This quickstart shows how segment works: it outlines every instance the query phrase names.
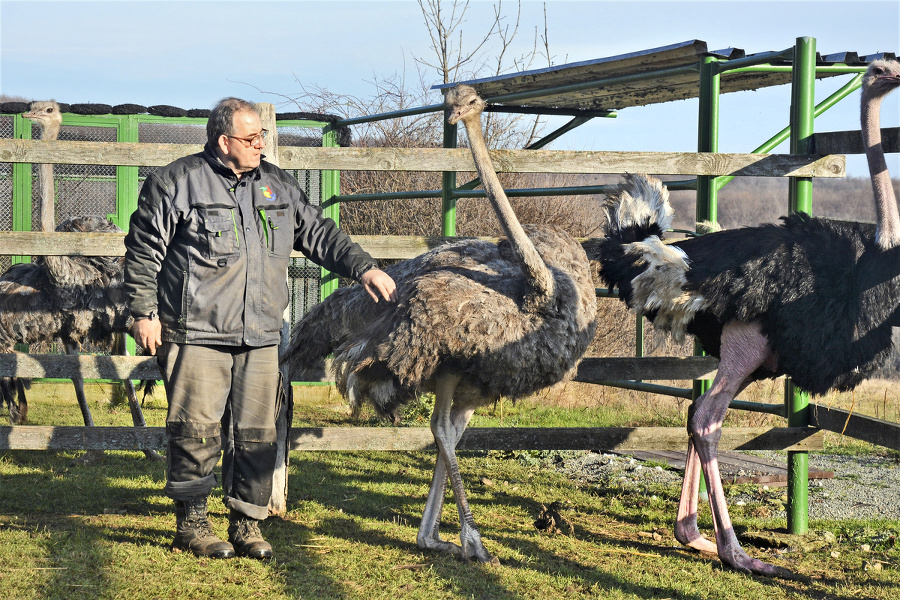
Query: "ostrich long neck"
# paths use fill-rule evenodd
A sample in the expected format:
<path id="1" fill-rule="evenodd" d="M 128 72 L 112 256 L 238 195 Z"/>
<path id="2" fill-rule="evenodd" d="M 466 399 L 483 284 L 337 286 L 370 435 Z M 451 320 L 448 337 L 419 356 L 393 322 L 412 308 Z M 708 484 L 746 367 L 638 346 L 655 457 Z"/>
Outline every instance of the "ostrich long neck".
<path id="1" fill-rule="evenodd" d="M 40 164 L 39 169 L 41 185 L 40 214 L 40 227 L 41 231 L 55 231 L 54 202 L 55 189 L 54 186 L 54 169 L 53 164 Z"/>
<path id="2" fill-rule="evenodd" d="M 880 125 L 880 111 L 882 96 L 871 96 L 865 95 L 861 103 L 861 115 L 862 133 L 874 194 L 877 221 L 876 242 L 883 250 L 900 245 L 900 217 L 884 154 Z"/>
<path id="3" fill-rule="evenodd" d="M 54 165 L 52 164 L 39 164 L 39 170 L 41 186 L 40 201 L 40 231 L 55 231 L 55 198 L 54 175 Z M 52 123 L 42 123 L 41 140 L 57 140 L 59 133 L 59 126 Z"/>
<path id="4" fill-rule="evenodd" d="M 511 206 L 491 162 L 481 127 L 480 113 L 476 113 L 463 120 L 468 136 L 475 164 L 489 200 L 493 207 L 503 230 L 510 242 L 516 255 L 519 259 L 524 271 L 537 295 L 549 298 L 554 293 L 554 283 L 552 275 L 531 241 L 526 235 Z"/>

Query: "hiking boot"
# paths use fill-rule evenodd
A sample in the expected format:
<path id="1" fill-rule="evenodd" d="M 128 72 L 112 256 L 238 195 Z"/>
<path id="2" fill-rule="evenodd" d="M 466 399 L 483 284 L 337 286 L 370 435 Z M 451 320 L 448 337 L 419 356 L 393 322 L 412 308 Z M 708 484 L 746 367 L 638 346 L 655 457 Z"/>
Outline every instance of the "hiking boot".
<path id="1" fill-rule="evenodd" d="M 175 502 L 176 524 L 176 533 L 172 545 L 172 550 L 186 550 L 192 552 L 195 556 L 227 559 L 235 557 L 235 550 L 231 543 L 221 540 L 214 534 L 207 515 L 207 498 Z"/>
<path id="2" fill-rule="evenodd" d="M 259 527 L 259 521 L 238 513 L 232 512 L 228 529 L 229 539 L 234 548 L 237 555 L 258 559 L 271 559 L 273 555 L 273 550 L 271 545 L 263 539 Z"/>

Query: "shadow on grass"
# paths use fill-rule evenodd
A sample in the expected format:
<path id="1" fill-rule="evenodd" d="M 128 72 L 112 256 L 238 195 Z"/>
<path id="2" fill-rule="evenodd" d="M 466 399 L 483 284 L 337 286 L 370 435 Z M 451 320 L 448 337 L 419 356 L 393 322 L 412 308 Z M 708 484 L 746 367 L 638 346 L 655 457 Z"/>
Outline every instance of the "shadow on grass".
<path id="1" fill-rule="evenodd" d="M 270 518 L 262 524 L 264 536 L 274 544 L 277 560 L 271 564 L 248 561 L 205 561 L 167 552 L 174 526 L 171 503 L 163 496 L 164 466 L 144 460 L 141 453 L 110 453 L 100 464 L 72 467 L 70 453 L 14 452 L 0 456 L 0 514 L 19 516 L 19 520 L 0 516 L 0 528 L 31 536 L 49 571 L 29 595 L 39 598 L 83 598 L 171 594 L 176 590 L 154 580 L 170 570 L 185 574 L 181 586 L 209 585 L 214 597 L 244 597 L 254 593 L 253 586 L 266 584 L 272 597 L 348 600 L 393 594 L 424 596 L 430 589 L 442 596 L 515 599 L 541 592 L 527 586 L 548 585 L 547 598 L 625 595 L 648 598 L 683 598 L 691 600 L 712 597 L 699 586 L 711 577 L 763 597 L 857 600 L 864 591 L 842 596 L 855 583 L 884 586 L 887 596 L 896 595 L 898 584 L 853 581 L 853 576 L 820 578 L 812 585 L 746 576 L 722 568 L 720 562 L 677 548 L 637 541 L 609 532 L 619 522 L 647 526 L 632 511 L 640 508 L 641 499 L 625 499 L 620 509 L 609 502 L 613 494 L 599 496 L 575 490 L 550 476 L 538 475 L 541 494 L 570 494 L 574 499 L 573 511 L 595 520 L 577 524 L 575 539 L 549 540 L 521 523 L 537 516 L 542 502 L 533 493 L 483 484 L 473 472 L 518 477 L 524 473 L 481 457 L 464 457 L 462 466 L 472 508 L 488 549 L 500 556 L 504 566 L 496 569 L 419 549 L 414 541 L 435 461 L 431 453 L 297 453 L 291 454 L 287 518 Z M 455 540 L 460 528 L 450 494 L 441 526 L 446 539 Z M 227 517 L 219 488 L 214 493 L 211 516 L 220 535 Z M 229 581 L 245 578 L 248 586 L 240 594 L 228 590 Z M 341 568 L 340 552 L 362 565 Z M 674 581 L 652 576 L 663 565 Z M 698 582 L 696 591 L 684 582 Z"/>
<path id="2" fill-rule="evenodd" d="M 327 594 L 309 596 L 317 598 L 356 598 L 358 591 L 351 573 L 336 573 L 324 554 L 315 554 L 317 536 L 373 548 L 372 558 L 381 561 L 380 570 L 425 569 L 459 597 L 520 598 L 523 582 L 552 579 L 559 575 L 575 583 L 570 595 L 593 594 L 604 591 L 650 598 L 708 598 L 709 594 L 663 578 L 647 577 L 644 572 L 658 570 L 655 561 L 667 562 L 666 570 L 678 579 L 701 582 L 703 577 L 725 578 L 737 589 L 764 591 L 769 595 L 816 599 L 855 600 L 860 596 L 834 593 L 847 585 L 848 580 L 819 578 L 814 582 L 788 581 L 744 575 L 723 567 L 719 560 L 681 548 L 629 540 L 609 534 L 599 527 L 577 528 L 578 552 L 549 550 L 547 542 L 540 534 L 516 534 L 500 520 L 479 519 L 478 514 L 500 513 L 537 516 L 542 503 L 525 495 L 485 489 L 471 482 L 463 467 L 470 503 L 488 549 L 502 557 L 503 566 L 499 569 L 463 562 L 446 555 L 419 549 L 414 542 L 430 480 L 434 457 L 426 453 L 397 452 L 393 453 L 367 453 L 364 460 L 356 461 L 351 453 L 292 455 L 288 510 L 303 512 L 308 502 L 328 515 L 301 525 L 288 519 L 278 523 L 286 539 L 299 540 L 311 550 L 289 561 L 304 564 L 327 582 Z M 452 497 L 448 494 L 441 526 L 445 539 L 456 541 L 459 528 Z M 614 522 L 626 522 L 646 526 L 638 517 L 604 506 L 600 508 L 577 507 L 579 511 L 596 512 Z M 285 578 L 286 592 L 307 597 L 309 592 L 306 582 L 295 576 Z M 597 546 L 597 554 L 625 556 L 614 560 L 595 560 L 584 544 Z M 396 525 L 381 527 L 367 526 L 377 521 Z M 550 597 L 562 590 L 547 590 Z M 398 551 L 409 558 L 395 558 Z M 511 577 L 508 569 L 520 572 Z"/>

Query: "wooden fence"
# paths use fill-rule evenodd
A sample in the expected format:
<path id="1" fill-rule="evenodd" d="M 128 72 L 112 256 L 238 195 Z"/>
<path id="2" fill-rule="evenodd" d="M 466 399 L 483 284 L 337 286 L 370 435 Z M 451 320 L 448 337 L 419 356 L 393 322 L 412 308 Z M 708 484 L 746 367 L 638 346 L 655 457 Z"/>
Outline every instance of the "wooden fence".
<path id="1" fill-rule="evenodd" d="M 533 150 L 494 150 L 490 155 L 498 172 L 609 173 L 649 172 L 654 174 L 795 177 L 844 177 L 844 156 L 695 153 L 579 152 Z M 683 428 L 503 428 L 500 436 L 495 429 L 468 429 L 459 445 L 463 449 L 526 449 L 683 450 L 686 442 Z M 284 169 L 475 171 L 470 152 L 460 149 L 323 148 L 274 147 L 267 150 Z M 722 435 L 721 449 L 783 449 L 803 451 L 821 449 L 824 428 L 900 450 L 900 427 L 894 424 L 812 404 L 809 428 L 727 428 Z M 199 146 L 168 144 L 140 144 L 0 139 L 0 162 L 162 166 L 182 156 L 201 150 Z M 0 450 L 95 449 L 128 450 L 164 448 L 164 428 L 0 426 Z M 142 357 L 0 354 L 0 376 L 101 379 L 159 379 L 155 359 Z M 294 428 L 283 444 L 291 450 L 412 450 L 434 448 L 429 428 L 324 428 Z M 677 358 L 587 358 L 580 365 L 575 380 L 592 384 L 612 380 L 689 380 L 713 376 L 717 361 L 710 357 Z M 11 255 L 123 255 L 123 234 L 0 232 L 0 253 Z M 410 258 L 449 240 L 442 237 L 360 236 L 353 238 L 375 257 L 381 259 Z M 274 513 L 284 509 L 283 499 L 275 501 Z M 896 131 L 885 138 L 896 144 Z M 268 128 L 274 132 L 274 114 Z"/>

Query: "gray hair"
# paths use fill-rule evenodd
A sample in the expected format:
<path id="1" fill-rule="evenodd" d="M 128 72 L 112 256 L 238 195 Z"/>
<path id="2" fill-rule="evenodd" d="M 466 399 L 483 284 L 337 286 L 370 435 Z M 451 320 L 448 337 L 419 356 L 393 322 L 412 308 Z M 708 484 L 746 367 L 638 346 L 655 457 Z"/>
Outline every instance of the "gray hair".
<path id="1" fill-rule="evenodd" d="M 233 97 L 228 97 L 221 100 L 215 105 L 210 114 L 207 124 L 207 139 L 209 144 L 213 146 L 217 144 L 218 138 L 222 135 L 231 135 L 234 133 L 233 126 L 235 113 L 246 111 L 251 111 L 258 114 L 255 104 L 245 100 Z"/>

